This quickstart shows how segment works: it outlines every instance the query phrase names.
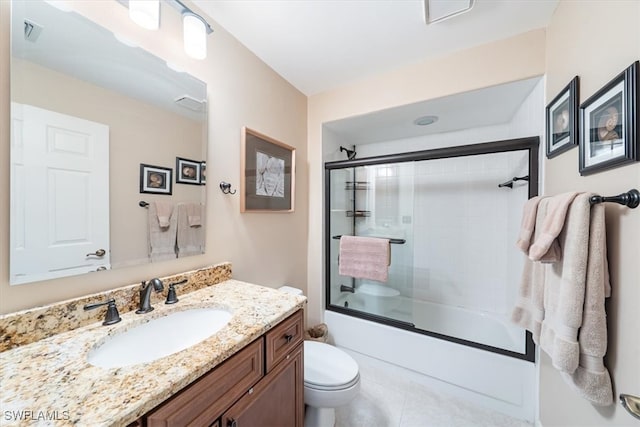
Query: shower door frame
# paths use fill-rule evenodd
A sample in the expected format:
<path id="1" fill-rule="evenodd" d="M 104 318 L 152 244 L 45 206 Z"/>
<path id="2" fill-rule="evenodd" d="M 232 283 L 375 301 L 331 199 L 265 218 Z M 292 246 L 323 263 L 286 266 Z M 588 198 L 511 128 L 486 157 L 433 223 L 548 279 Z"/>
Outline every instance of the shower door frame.
<path id="1" fill-rule="evenodd" d="M 342 169 L 393 163 L 400 163 L 498 153 L 524 150 L 528 150 L 528 166 L 529 170 L 528 197 L 532 198 L 538 195 L 539 173 L 539 154 L 540 138 L 537 136 L 449 147 L 349 160 L 325 162 L 324 203 L 325 227 L 325 309 L 346 315 L 359 318 L 425 335 L 455 343 L 472 347 L 528 361 L 535 362 L 535 345 L 533 341 L 531 332 L 526 331 L 525 338 L 525 353 L 516 352 L 438 333 L 417 328 L 411 323 L 376 315 L 331 304 L 330 297 L 330 279 L 331 275 L 330 254 L 331 243 L 330 214 L 331 187 L 330 176 L 332 170 Z"/>

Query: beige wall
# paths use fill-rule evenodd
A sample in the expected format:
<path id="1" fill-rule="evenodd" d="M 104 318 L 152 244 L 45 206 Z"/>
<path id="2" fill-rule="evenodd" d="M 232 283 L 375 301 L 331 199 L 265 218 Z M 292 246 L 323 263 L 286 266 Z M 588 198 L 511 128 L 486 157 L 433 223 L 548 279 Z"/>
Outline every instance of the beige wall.
<path id="1" fill-rule="evenodd" d="M 88 275 L 18 286 L 9 286 L 9 249 L 9 2 L 0 1 L 0 157 L 4 165 L 0 170 L 0 305 L 1 314 L 103 290 L 157 276 L 166 275 L 224 261 L 232 261 L 235 278 L 274 287 L 287 282 L 306 290 L 306 249 L 308 198 L 307 194 L 308 176 L 306 139 L 307 98 L 279 76 L 211 19 L 215 31 L 208 39 L 208 58 L 203 61 L 188 59 L 182 48 L 181 16 L 170 6 L 162 2 L 162 21 L 160 31 L 150 32 L 138 27 L 129 20 L 126 8 L 114 1 L 95 2 L 71 1 L 72 7 L 91 19 L 140 44 L 144 49 L 178 66 L 207 83 L 209 110 L 207 210 L 207 249 L 205 255 Z M 240 181 L 240 139 L 242 126 L 247 126 L 297 148 L 296 203 L 295 212 L 284 214 L 239 214 L 239 195 L 223 195 L 218 187 L 220 181 L 228 181 L 237 189 Z"/>
<path id="2" fill-rule="evenodd" d="M 584 101 L 640 57 L 640 1 L 561 1 L 547 30 L 546 54 L 547 58 L 547 103 L 577 74 L 579 78 L 580 103 Z M 608 351 L 605 362 L 612 376 L 615 394 L 628 393 L 640 396 L 640 333 L 640 281 L 638 277 L 638 262 L 640 258 L 640 211 L 609 204 L 606 209 L 608 253 L 611 275 L 612 295 L 607 304 L 609 336 Z M 541 361 L 540 384 L 540 415 L 543 426 L 576 426 L 633 425 L 637 423 L 619 404 L 605 408 L 594 407 L 571 391 L 551 365 L 548 357 L 543 356 Z M 545 193 L 550 195 L 573 190 L 590 191 L 605 195 L 615 195 L 633 188 L 640 188 L 640 162 L 581 178 L 578 172 L 578 147 L 545 162 Z"/>
<path id="3" fill-rule="evenodd" d="M 176 183 L 174 175 L 171 195 L 139 194 L 139 167 L 141 163 L 175 169 L 175 157 L 179 157 L 200 161 L 206 148 L 205 138 L 206 124 L 71 77 L 27 61 L 13 60 L 11 65 L 12 77 L 12 101 L 27 104 L 96 122 L 109 126 L 110 222 L 111 268 L 135 265 L 148 262 L 147 235 L 147 211 L 139 207 L 138 201 L 201 202 L 204 187 Z"/>
<path id="4" fill-rule="evenodd" d="M 545 30 L 536 30 L 508 39 L 481 46 L 361 81 L 345 87 L 309 97 L 308 134 L 310 176 L 309 199 L 308 292 L 309 301 L 308 314 L 310 322 L 321 321 L 324 307 L 323 226 L 323 175 L 322 126 L 324 122 L 431 99 L 541 75 L 544 73 L 545 59 L 544 54 Z"/>

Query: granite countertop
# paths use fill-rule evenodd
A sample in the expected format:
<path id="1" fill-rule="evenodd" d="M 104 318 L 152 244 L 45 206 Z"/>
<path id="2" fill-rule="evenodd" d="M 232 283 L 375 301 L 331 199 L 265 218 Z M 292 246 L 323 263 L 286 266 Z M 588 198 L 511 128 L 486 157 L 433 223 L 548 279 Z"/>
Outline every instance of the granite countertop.
<path id="1" fill-rule="evenodd" d="M 272 289 L 235 280 L 229 280 L 201 289 L 185 295 L 179 295 L 180 301 L 176 305 L 154 304 L 155 310 L 142 316 L 131 312 L 121 315 L 122 321 L 114 325 L 104 326 L 99 322 L 0 353 L 0 425 L 53 425 L 122 426 L 134 421 L 231 356 L 304 305 L 306 298 L 288 294 Z M 204 307 L 228 308 L 233 314 L 231 321 L 219 332 L 190 348 L 152 362 L 120 368 L 106 369 L 93 366 L 86 361 L 88 352 L 114 335 L 166 314 L 183 310 Z"/>

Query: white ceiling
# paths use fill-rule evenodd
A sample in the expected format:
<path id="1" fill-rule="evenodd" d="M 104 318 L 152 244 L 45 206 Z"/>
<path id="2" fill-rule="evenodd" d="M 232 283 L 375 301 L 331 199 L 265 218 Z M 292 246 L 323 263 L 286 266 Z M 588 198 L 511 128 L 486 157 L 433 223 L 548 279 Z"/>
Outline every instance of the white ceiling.
<path id="1" fill-rule="evenodd" d="M 547 26 L 559 0 L 477 0 L 470 11 L 450 19 L 427 26 L 424 20 L 424 4 L 421 0 L 194 0 L 192 1 L 284 78 L 306 95 L 312 95 L 344 85 L 362 78 L 391 70 L 428 59 Z"/>

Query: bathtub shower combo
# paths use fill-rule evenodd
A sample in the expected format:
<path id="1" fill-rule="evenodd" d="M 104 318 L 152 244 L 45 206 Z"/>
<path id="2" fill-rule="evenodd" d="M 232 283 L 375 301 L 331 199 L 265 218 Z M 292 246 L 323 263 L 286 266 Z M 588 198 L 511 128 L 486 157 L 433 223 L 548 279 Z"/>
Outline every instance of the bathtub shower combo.
<path id="1" fill-rule="evenodd" d="M 515 250 L 523 205 L 528 198 L 537 195 L 539 138 L 535 137 L 325 163 L 325 199 L 326 321 L 337 344 L 425 374 L 441 386 L 497 410 L 533 422 L 535 407 L 534 347 L 530 334 L 508 321 L 517 293 L 524 256 Z M 342 235 L 370 236 L 389 239 L 391 252 L 387 283 L 339 275 L 339 240 Z"/>

